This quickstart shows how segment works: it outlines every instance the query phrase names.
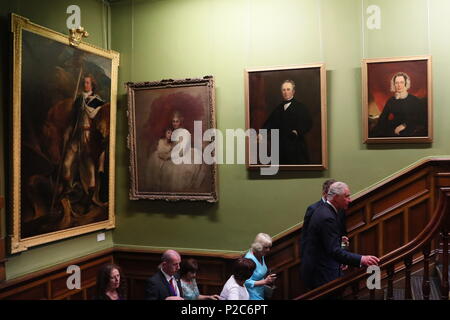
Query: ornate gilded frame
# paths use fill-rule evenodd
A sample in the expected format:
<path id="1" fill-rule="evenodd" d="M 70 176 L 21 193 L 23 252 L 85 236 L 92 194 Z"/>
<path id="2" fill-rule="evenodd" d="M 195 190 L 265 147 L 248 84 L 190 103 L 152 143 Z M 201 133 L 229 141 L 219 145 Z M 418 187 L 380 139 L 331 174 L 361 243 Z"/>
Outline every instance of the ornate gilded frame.
<path id="1" fill-rule="evenodd" d="M 135 83 L 127 83 L 128 101 L 128 118 L 129 124 L 128 147 L 130 151 L 130 189 L 129 196 L 132 201 L 138 199 L 176 201 L 184 200 L 193 201 L 205 201 L 213 203 L 218 201 L 218 170 L 217 163 L 207 165 L 202 162 L 202 168 L 206 173 L 202 183 L 198 184 L 194 187 L 186 188 L 170 185 L 161 177 L 176 173 L 172 173 L 179 169 L 170 159 L 161 162 L 161 166 L 153 170 L 152 162 L 147 162 L 155 151 L 155 145 L 159 141 L 155 132 L 159 133 L 161 129 L 170 127 L 170 120 L 175 111 L 180 112 L 185 120 L 184 124 L 192 136 L 192 142 L 195 136 L 192 123 L 200 120 L 205 124 L 202 130 L 216 129 L 215 94 L 214 80 L 212 76 L 195 79 L 163 80 L 159 81 Z M 157 183 L 153 176 L 151 181 L 148 177 L 148 172 L 161 172 Z M 194 102 L 200 97 L 201 102 Z"/>
<path id="2" fill-rule="evenodd" d="M 12 14 L 11 19 L 11 24 L 13 35 L 13 71 L 12 142 L 12 166 L 11 191 L 12 199 L 11 203 L 12 221 L 12 235 L 10 241 L 10 248 L 11 254 L 24 251 L 31 247 L 104 229 L 111 229 L 115 227 L 115 147 L 117 84 L 119 60 L 119 53 L 110 50 L 106 50 L 83 42 L 78 39 L 78 43 L 71 45 L 74 39 L 39 25 L 33 23 L 27 18 Z M 27 106 L 22 105 L 23 90 L 27 90 L 22 85 L 22 77 L 31 70 L 24 70 L 22 59 L 24 50 L 30 50 L 23 47 L 23 35 L 24 31 L 39 37 L 44 41 L 52 40 L 55 44 L 59 43 L 75 49 L 69 52 L 76 52 L 83 56 L 90 54 L 107 59 L 105 64 L 111 67 L 108 71 L 107 83 L 111 86 L 107 89 L 110 93 L 109 102 L 110 106 L 109 115 L 109 133 L 106 125 L 104 132 L 107 136 L 109 152 L 105 157 L 109 163 L 109 169 L 103 172 L 107 187 L 104 188 L 107 195 L 107 202 L 103 203 L 101 216 L 103 220 L 89 223 L 89 219 L 84 219 L 85 223 L 76 221 L 80 225 L 67 224 L 68 228 L 63 228 L 59 225 L 62 229 L 51 232 L 43 233 L 27 237 L 23 235 L 22 228 L 23 200 L 22 196 L 25 181 L 22 181 L 22 140 L 23 130 L 22 115 L 27 112 Z M 75 211 L 71 211 L 69 217 L 74 221 L 73 215 Z M 77 30 L 71 30 L 71 34 L 76 34 Z M 50 209 L 44 214 L 49 214 Z M 85 34 L 84 30 L 79 30 Z"/>
<path id="3" fill-rule="evenodd" d="M 428 55 L 419 56 L 388 58 L 364 59 L 361 66 L 362 74 L 362 115 L 363 143 L 370 144 L 417 143 L 432 143 L 433 139 L 433 98 L 432 75 L 432 57 Z M 398 72 L 405 72 L 411 78 L 411 87 L 408 91 L 409 94 L 418 92 L 421 96 L 418 96 L 423 102 L 426 101 L 426 111 L 421 113 L 427 117 L 426 126 L 426 133 L 419 135 L 404 136 L 394 134 L 386 136 L 378 136 L 371 131 L 376 125 L 383 110 L 379 110 L 380 106 L 384 108 L 389 100 L 387 95 L 390 90 L 390 82 L 393 75 Z M 375 98 L 380 96 L 387 97 L 383 100 Z"/>
<path id="4" fill-rule="evenodd" d="M 246 130 L 251 129 L 259 130 L 262 126 L 261 118 L 257 125 L 253 114 L 263 111 L 266 119 L 275 108 L 282 100 L 280 92 L 281 83 L 285 80 L 293 80 L 296 84 L 296 95 L 293 97 L 304 104 L 306 99 L 317 103 L 310 106 L 306 103 L 313 117 L 313 130 L 307 133 L 307 140 L 309 151 L 313 148 L 315 153 L 314 160 L 307 164 L 281 164 L 277 166 L 281 170 L 310 171 L 320 171 L 328 169 L 327 122 L 327 91 L 326 68 L 325 63 L 312 64 L 255 68 L 249 68 L 244 71 L 246 119 Z M 250 163 L 250 146 L 248 137 L 247 136 L 246 147 L 246 165 L 249 170 L 259 169 L 268 166 L 260 164 L 254 164 Z M 268 75 L 260 85 L 252 85 L 252 77 L 263 77 L 264 73 Z M 262 101 L 255 103 L 251 97 L 263 96 L 264 104 Z M 305 89 L 306 84 L 312 86 L 310 89 Z"/>

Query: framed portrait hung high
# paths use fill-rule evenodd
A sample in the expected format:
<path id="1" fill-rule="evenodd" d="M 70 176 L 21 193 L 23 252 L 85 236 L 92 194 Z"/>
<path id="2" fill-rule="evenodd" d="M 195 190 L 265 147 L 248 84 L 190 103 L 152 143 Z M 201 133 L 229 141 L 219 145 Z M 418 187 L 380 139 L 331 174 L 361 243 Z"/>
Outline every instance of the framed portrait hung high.
<path id="1" fill-rule="evenodd" d="M 433 123 L 432 86 L 432 65 L 431 56 L 417 56 L 415 57 L 368 59 L 362 61 L 362 93 L 363 101 L 362 106 L 364 143 L 431 143 L 433 139 Z"/>
<path id="2" fill-rule="evenodd" d="M 25 251 L 30 247 L 98 230 L 114 228 L 115 224 L 115 175 L 115 140 L 117 81 L 119 53 L 99 48 L 81 41 L 81 34 L 87 34 L 83 29 L 71 30 L 73 37 L 69 37 L 33 23 L 27 19 L 13 14 L 11 20 L 13 35 L 13 79 L 12 136 L 12 228 L 11 253 Z"/>
<path id="3" fill-rule="evenodd" d="M 253 147 L 251 139 L 247 139 L 246 150 L 246 164 L 248 169 L 255 169 L 264 167 L 268 164 L 261 162 L 261 154 L 270 155 L 274 159 L 278 158 L 278 165 L 280 170 L 326 170 L 328 165 L 327 142 L 327 109 L 326 86 L 326 70 L 324 64 L 313 64 L 296 66 L 249 69 L 245 70 L 246 106 L 246 130 L 255 130 L 257 137 L 257 142 Z M 273 157 L 274 153 L 278 153 L 276 158 Z"/>
<path id="4" fill-rule="evenodd" d="M 214 82 L 212 75 L 198 79 L 166 80 L 152 82 L 132 83 L 127 83 L 128 99 L 129 133 L 128 140 L 130 152 L 130 199 L 135 200 L 141 199 L 175 201 L 180 200 L 218 202 L 218 180 L 217 163 L 212 161 L 205 161 L 204 155 L 210 148 L 213 142 L 204 141 L 204 136 L 216 128 Z M 214 150 L 208 154 L 215 157 Z"/>

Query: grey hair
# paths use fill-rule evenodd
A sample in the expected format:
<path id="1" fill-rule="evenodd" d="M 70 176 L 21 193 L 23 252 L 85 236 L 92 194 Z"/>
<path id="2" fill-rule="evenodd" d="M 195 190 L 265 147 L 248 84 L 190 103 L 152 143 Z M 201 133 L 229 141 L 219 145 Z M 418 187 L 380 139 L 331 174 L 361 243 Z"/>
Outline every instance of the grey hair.
<path id="1" fill-rule="evenodd" d="M 271 246 L 272 244 L 272 239 L 268 234 L 264 233 L 259 233 L 255 238 L 255 239 L 251 246 L 251 249 L 258 252 L 261 252 L 265 246 Z"/>
<path id="2" fill-rule="evenodd" d="M 344 194 L 346 188 L 347 189 L 348 189 L 348 185 L 343 182 L 338 181 L 338 182 L 333 183 L 330 187 L 328 191 L 327 198 L 328 201 L 331 201 L 336 195 L 340 195 Z"/>
<path id="3" fill-rule="evenodd" d="M 180 257 L 179 253 L 177 251 L 173 250 L 168 250 L 164 252 L 161 258 L 161 261 L 164 262 L 169 262 L 173 260 L 175 256 L 176 257 Z"/>
<path id="4" fill-rule="evenodd" d="M 294 91 L 296 86 L 296 85 L 294 81 L 289 79 L 284 81 L 283 82 L 281 85 L 282 86 L 286 83 L 290 83 L 292 86 Z"/>
<path id="5" fill-rule="evenodd" d="M 409 75 L 403 72 L 398 72 L 392 77 L 391 82 L 391 89 L 390 87 L 391 92 L 395 92 L 395 79 L 398 77 L 403 77 L 405 80 L 405 86 L 407 90 L 409 90 L 411 86 L 411 81 Z"/>

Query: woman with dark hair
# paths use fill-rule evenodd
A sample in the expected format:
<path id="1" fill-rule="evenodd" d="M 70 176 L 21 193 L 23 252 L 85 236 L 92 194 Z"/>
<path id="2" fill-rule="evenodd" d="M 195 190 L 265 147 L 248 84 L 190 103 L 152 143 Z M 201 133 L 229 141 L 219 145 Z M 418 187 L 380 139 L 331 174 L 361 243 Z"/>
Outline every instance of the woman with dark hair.
<path id="1" fill-rule="evenodd" d="M 198 262 L 194 259 L 188 259 L 186 260 L 182 260 L 180 267 L 180 277 L 183 294 L 183 298 L 187 300 L 219 300 L 220 297 L 217 295 L 200 295 L 196 281 L 196 274 L 198 270 Z"/>
<path id="2" fill-rule="evenodd" d="M 105 264 L 99 271 L 97 277 L 97 293 L 96 300 L 126 300 L 126 286 L 124 277 L 120 267 L 114 264 Z"/>
<path id="3" fill-rule="evenodd" d="M 220 300 L 249 300 L 249 293 L 244 285 L 245 281 L 251 277 L 256 267 L 255 261 L 245 258 L 239 258 L 234 262 L 233 269 L 233 273 L 226 283 L 220 295 Z"/>

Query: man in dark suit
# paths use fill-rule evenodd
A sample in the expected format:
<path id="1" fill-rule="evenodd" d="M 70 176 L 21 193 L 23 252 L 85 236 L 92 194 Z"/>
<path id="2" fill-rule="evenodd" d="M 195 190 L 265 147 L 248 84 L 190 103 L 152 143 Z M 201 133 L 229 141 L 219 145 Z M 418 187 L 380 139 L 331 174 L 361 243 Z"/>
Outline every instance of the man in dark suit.
<path id="1" fill-rule="evenodd" d="M 294 99 L 295 89 L 295 83 L 291 80 L 287 80 L 282 83 L 281 89 L 283 100 L 273 111 L 261 129 L 268 129 L 266 130 L 279 129 L 279 165 L 298 165 L 310 163 L 309 154 L 305 138 L 305 134 L 310 131 L 312 124 L 312 120 L 308 109 L 305 105 Z"/>
<path id="2" fill-rule="evenodd" d="M 336 180 L 334 179 L 328 179 L 323 183 L 322 188 L 322 195 L 321 199 L 308 207 L 305 213 L 301 237 L 301 257 L 303 256 L 304 248 L 305 244 L 307 241 L 308 228 L 311 217 L 314 211 L 321 205 L 325 204 L 327 200 L 327 196 L 329 188 Z M 347 247 L 349 244 L 349 240 L 347 236 L 346 219 L 346 210 L 339 210 L 338 215 L 341 224 L 341 228 L 342 242 L 346 243 Z"/>
<path id="3" fill-rule="evenodd" d="M 175 278 L 175 274 L 179 271 L 180 267 L 181 258 L 178 252 L 173 250 L 168 250 L 163 253 L 161 266 L 157 273 L 147 280 L 145 292 L 145 296 L 147 300 L 183 300 L 182 295 L 183 297 L 180 279 Z"/>
<path id="4" fill-rule="evenodd" d="M 342 182 L 335 182 L 330 187 L 327 196 L 327 202 L 317 207 L 311 217 L 308 228 L 308 239 L 304 247 L 301 275 L 305 285 L 308 290 L 314 289 L 341 276 L 341 265 L 349 265 L 357 267 L 374 265 L 378 265 L 379 259 L 374 256 L 364 256 L 344 250 L 341 246 L 342 235 L 341 234 L 341 222 L 338 214 L 339 210 L 346 210 L 350 201 L 350 191 L 347 185 Z"/>

